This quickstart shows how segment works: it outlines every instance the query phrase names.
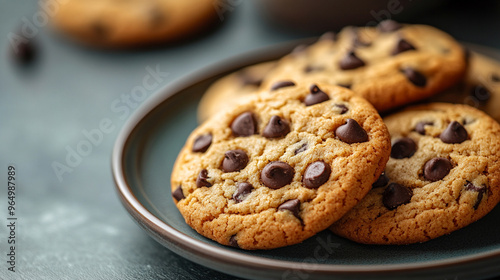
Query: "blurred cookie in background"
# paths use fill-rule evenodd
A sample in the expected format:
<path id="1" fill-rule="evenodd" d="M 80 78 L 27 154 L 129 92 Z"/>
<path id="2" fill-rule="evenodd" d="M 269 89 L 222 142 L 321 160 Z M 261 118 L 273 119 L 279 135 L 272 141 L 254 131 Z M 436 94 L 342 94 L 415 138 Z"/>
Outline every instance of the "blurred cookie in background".
<path id="1" fill-rule="evenodd" d="M 500 123 L 500 110 L 498 109 L 500 105 L 500 62 L 494 59 L 475 52 L 470 52 L 469 57 L 469 62 L 466 76 L 463 82 L 451 89 L 430 98 L 429 102 L 437 102 L 460 103 L 466 104 L 484 111 Z"/>
<path id="2" fill-rule="evenodd" d="M 260 86 L 265 75 L 275 66 L 275 62 L 271 61 L 249 66 L 221 78 L 214 82 L 207 90 L 200 101 L 197 114 L 199 123 L 201 123 L 222 109 L 231 107 L 231 105 L 235 104 L 239 98 L 255 93 Z"/>
<path id="3" fill-rule="evenodd" d="M 448 1 L 447 0 L 425 1 L 399 0 L 360 0 L 342 1 L 320 0 L 257 0 L 256 3 L 260 12 L 267 21 L 272 24 L 293 32 L 301 31 L 304 32 L 325 32 L 331 30 L 338 30 L 347 25 L 368 26 L 375 26 L 380 22 L 387 19 L 394 19 L 400 21 L 407 21 L 411 19 L 417 19 L 423 15 L 438 8 Z"/>
<path id="4" fill-rule="evenodd" d="M 56 0 L 46 0 L 53 3 L 46 4 L 58 8 L 51 19 L 56 29 L 78 41 L 88 45 L 112 48 L 120 48 L 141 47 L 156 44 L 176 41 L 190 37 L 200 33 L 215 25 L 218 21 L 217 10 L 222 0 L 185 0 L 181 1 L 169 0 L 150 0 L 146 1 L 134 0 L 68 0 L 63 2 Z"/>

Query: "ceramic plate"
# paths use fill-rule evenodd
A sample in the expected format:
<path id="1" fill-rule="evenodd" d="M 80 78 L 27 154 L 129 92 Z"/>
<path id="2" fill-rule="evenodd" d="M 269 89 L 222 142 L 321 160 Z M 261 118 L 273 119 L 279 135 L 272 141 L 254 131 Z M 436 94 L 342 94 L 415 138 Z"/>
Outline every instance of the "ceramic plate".
<path id="1" fill-rule="evenodd" d="M 500 207 L 495 208 L 492 212 L 478 222 L 451 234 L 425 243 L 402 246 L 382 246 L 358 244 L 336 236 L 326 230 L 300 244 L 274 250 L 245 251 L 220 245 L 198 234 L 185 223 L 171 198 L 170 174 L 177 155 L 191 131 L 197 126 L 196 111 L 200 98 L 209 85 L 221 76 L 245 66 L 277 58 L 290 51 L 298 42 L 293 42 L 257 51 L 225 61 L 189 76 L 162 90 L 136 111 L 126 124 L 118 137 L 112 156 L 112 168 L 119 195 L 126 209 L 144 230 L 165 247 L 194 262 L 229 274 L 246 278 L 273 279 L 348 279 L 370 278 L 375 279 L 405 278 L 446 279 L 482 278 L 500 275 L 500 228 L 498 224 L 500 217 Z M 477 46 L 468 46 L 474 50 L 500 59 L 500 52 Z"/>

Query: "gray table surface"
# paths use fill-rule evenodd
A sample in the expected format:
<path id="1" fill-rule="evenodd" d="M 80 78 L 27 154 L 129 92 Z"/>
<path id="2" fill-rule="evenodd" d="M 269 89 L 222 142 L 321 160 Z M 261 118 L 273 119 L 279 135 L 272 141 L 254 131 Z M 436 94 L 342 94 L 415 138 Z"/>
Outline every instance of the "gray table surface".
<path id="1" fill-rule="evenodd" d="M 263 19 L 251 1 L 230 1 L 234 5 L 222 15 L 220 27 L 204 37 L 175 46 L 131 52 L 98 51 L 79 46 L 53 34 L 47 26 L 38 26 L 35 38 L 41 54 L 32 69 L 23 69 L 16 66 L 9 57 L 9 32 L 15 32 L 25 19 L 32 19 L 37 10 L 37 1 L 18 0 L 0 0 L 0 231 L 0 279 L 232 279 L 233 277 L 190 262 L 176 255 L 155 242 L 138 227 L 122 206 L 115 191 L 110 166 L 110 155 L 117 135 L 129 116 L 143 101 L 126 104 L 123 98 L 139 85 L 152 68 L 165 73 L 157 85 L 146 92 L 145 99 L 181 77 L 226 58 L 285 41 L 318 34 L 311 32 L 300 33 L 273 27 Z M 450 33 L 459 40 L 500 49 L 500 8 L 492 1 L 485 1 L 479 6 L 469 7 L 466 1 L 455 1 L 450 4 L 410 19 L 409 22 L 432 24 Z M 15 272 L 8 271 L 9 236 L 7 202 L 7 168 L 11 165 L 16 167 L 16 257 Z M 77 149 L 86 138 L 85 133 L 95 131 L 103 120 L 109 121 L 110 128 L 82 159 L 58 178 L 53 168 L 55 162 L 65 164 L 68 151 Z M 128 109 L 117 110 L 120 106 Z"/>

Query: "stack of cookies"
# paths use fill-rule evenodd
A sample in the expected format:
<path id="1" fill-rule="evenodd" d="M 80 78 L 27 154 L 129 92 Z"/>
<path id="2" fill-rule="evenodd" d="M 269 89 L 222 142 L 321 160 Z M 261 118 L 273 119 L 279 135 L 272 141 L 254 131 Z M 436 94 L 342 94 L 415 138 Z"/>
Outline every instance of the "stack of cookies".
<path id="1" fill-rule="evenodd" d="M 192 132 L 176 160 L 171 177 L 172 197 L 185 221 L 200 234 L 222 244 L 248 250 L 277 248 L 298 243 L 328 228 L 337 235 L 365 244 L 406 244 L 422 242 L 445 235 L 470 224 L 484 216 L 494 208 L 500 200 L 500 114 L 493 109 L 500 81 L 500 64 L 486 57 L 464 51 L 463 47 L 447 34 L 430 26 L 400 24 L 389 19 L 374 27 L 347 27 L 337 34 L 327 33 L 311 46 L 300 46 L 280 60 L 248 67 L 218 80 L 207 91 L 199 105 L 198 115 L 201 125 Z"/>

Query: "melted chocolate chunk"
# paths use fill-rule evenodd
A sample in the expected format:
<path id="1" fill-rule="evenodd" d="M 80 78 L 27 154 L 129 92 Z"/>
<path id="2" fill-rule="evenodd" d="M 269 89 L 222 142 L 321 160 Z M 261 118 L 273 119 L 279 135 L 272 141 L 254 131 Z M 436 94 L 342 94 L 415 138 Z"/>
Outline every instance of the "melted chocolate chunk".
<path id="1" fill-rule="evenodd" d="M 312 66 L 308 65 L 310 66 L 305 67 L 304 70 L 305 73 L 316 72 L 323 71 L 324 69 L 324 67 L 320 66 Z"/>
<path id="2" fill-rule="evenodd" d="M 349 89 L 351 89 L 352 85 L 350 84 L 336 84 L 339 86 Z"/>
<path id="3" fill-rule="evenodd" d="M 196 138 L 193 144 L 192 149 L 193 152 L 199 152 L 204 153 L 210 146 L 212 142 L 212 136 L 209 132 L 208 134 L 201 135 Z"/>
<path id="4" fill-rule="evenodd" d="M 395 48 L 393 49 L 391 53 L 392 55 L 396 55 L 403 52 L 411 50 L 416 50 L 416 48 L 414 46 L 404 39 L 400 39 L 397 44 Z"/>
<path id="5" fill-rule="evenodd" d="M 453 166 L 452 165 L 452 164 L 449 160 L 445 158 L 438 157 L 430 160 L 425 163 L 423 171 L 423 175 L 425 179 L 433 182 L 438 181 L 442 179 L 447 175 L 448 175 Z"/>
<path id="6" fill-rule="evenodd" d="M 264 168 L 261 173 L 261 180 L 264 185 L 272 189 L 278 189 L 287 185 L 291 182 L 294 176 L 294 169 L 288 164 L 284 162 L 280 161 L 274 161 L 267 164 Z"/>
<path id="7" fill-rule="evenodd" d="M 234 194 L 233 195 L 233 200 L 234 200 L 238 203 L 242 202 L 246 197 L 254 188 L 253 187 L 250 183 L 244 182 L 240 183 L 238 183 L 238 188 Z"/>
<path id="8" fill-rule="evenodd" d="M 232 235 L 229 240 L 229 245 L 236 248 L 240 248 L 237 241 L 236 234 L 234 235 Z"/>
<path id="9" fill-rule="evenodd" d="M 272 116 L 269 122 L 264 129 L 262 133 L 263 136 L 267 138 L 277 138 L 285 136 L 290 132 L 290 126 L 288 122 L 280 117 L 275 115 L 276 116 Z"/>
<path id="10" fill-rule="evenodd" d="M 341 60 L 339 65 L 342 70 L 350 70 L 365 66 L 365 62 L 355 55 L 354 51 L 350 51 Z"/>
<path id="11" fill-rule="evenodd" d="M 295 86 L 295 83 L 292 81 L 280 81 L 276 82 L 272 85 L 270 90 L 273 91 L 282 88 L 286 87 Z"/>
<path id="12" fill-rule="evenodd" d="M 209 177 L 208 176 L 208 172 L 206 169 L 202 169 L 204 170 L 201 170 L 197 178 L 196 182 L 196 186 L 201 188 L 202 187 L 210 187 L 213 185 L 209 182 L 208 181 Z"/>
<path id="13" fill-rule="evenodd" d="M 485 87 L 481 85 L 476 85 L 478 86 L 475 86 L 471 89 L 470 96 L 476 100 L 481 103 L 484 103 L 490 99 L 491 95 L 490 91 Z"/>
<path id="14" fill-rule="evenodd" d="M 410 202 L 413 194 L 411 189 L 405 186 L 395 183 L 390 183 L 384 191 L 382 197 L 382 201 L 385 207 L 390 210 L 394 210 L 399 206 Z"/>
<path id="15" fill-rule="evenodd" d="M 234 136 L 246 137 L 255 134 L 257 130 L 257 125 L 253 113 L 249 112 L 244 112 L 235 118 L 233 122 L 231 124 L 231 128 Z"/>
<path id="16" fill-rule="evenodd" d="M 247 72 L 248 71 L 240 71 L 242 72 L 238 72 L 237 76 L 242 86 L 253 86 L 257 87 L 261 85 L 262 83 L 262 78 L 258 77 L 257 76 Z"/>
<path id="17" fill-rule="evenodd" d="M 468 139 L 468 134 L 465 128 L 458 122 L 456 121 L 452 121 L 445 130 L 441 133 L 440 138 L 442 142 L 450 144 L 461 143 Z"/>
<path id="18" fill-rule="evenodd" d="M 291 212 L 293 215 L 299 219 L 300 219 L 299 213 L 300 209 L 300 200 L 298 199 L 291 199 L 293 200 L 289 200 L 283 203 L 278 207 L 278 211 L 283 211 L 287 210 Z"/>
<path id="19" fill-rule="evenodd" d="M 104 25 L 103 23 L 99 22 L 95 22 L 91 24 L 91 28 L 90 26 L 92 32 L 95 36 L 96 37 L 102 40 L 106 39 L 109 36 L 110 32 L 109 28 Z"/>
<path id="20" fill-rule="evenodd" d="M 234 150 L 231 150 L 226 152 L 224 158 L 222 162 L 222 170 L 225 172 L 234 172 L 239 171 L 246 167 L 249 161 L 249 159 L 245 151 L 238 149 Z"/>
<path id="21" fill-rule="evenodd" d="M 307 106 L 315 105 L 316 104 L 326 101 L 330 99 L 328 95 L 320 89 L 317 85 L 314 84 L 310 86 L 310 94 L 307 95 L 304 100 L 304 104 Z"/>
<path id="22" fill-rule="evenodd" d="M 179 201 L 185 198 L 185 197 L 182 190 L 182 186 L 178 186 L 176 190 L 173 192 L 172 193 L 173 198 L 177 200 L 178 201 Z"/>
<path id="23" fill-rule="evenodd" d="M 316 161 L 308 166 L 305 171 L 303 179 L 303 182 L 306 187 L 310 189 L 317 188 L 327 182 L 330 176 L 331 172 L 331 167 L 323 161 Z"/>
<path id="24" fill-rule="evenodd" d="M 379 188 L 384 187 L 389 183 L 389 179 L 385 174 L 385 172 L 383 172 L 376 181 L 372 184 L 372 188 Z"/>
<path id="25" fill-rule="evenodd" d="M 166 20 L 166 16 L 165 15 L 159 7 L 153 7 L 148 10 L 148 15 L 150 23 L 150 26 L 153 28 L 157 28 L 164 24 Z"/>
<path id="26" fill-rule="evenodd" d="M 485 192 L 486 192 L 486 187 L 484 186 L 477 186 L 470 182 L 467 182 L 465 189 L 468 191 L 473 191 L 478 193 L 477 196 L 475 204 L 473 206 L 474 210 L 477 210 L 481 202 Z"/>
<path id="27" fill-rule="evenodd" d="M 403 73 L 411 83 L 418 87 L 425 87 L 427 82 L 427 78 L 424 75 L 412 68 L 406 68 L 402 70 Z"/>
<path id="28" fill-rule="evenodd" d="M 425 126 L 428 125 L 433 125 L 433 123 L 432 122 L 420 121 L 422 122 L 418 122 L 415 127 L 415 131 L 422 135 L 425 135 Z"/>
<path id="29" fill-rule="evenodd" d="M 296 149 L 294 153 L 296 154 L 294 155 L 296 155 L 307 150 L 308 145 L 306 144 L 308 143 L 304 143 L 297 149 Z"/>
<path id="30" fill-rule="evenodd" d="M 387 33 L 395 31 L 403 27 L 401 24 L 393 20 L 387 19 L 389 20 L 384 20 L 379 23 L 377 27 L 380 32 Z"/>
<path id="31" fill-rule="evenodd" d="M 365 130 L 353 119 L 347 119 L 346 124 L 342 125 L 337 128 L 335 133 L 338 138 L 342 141 L 349 144 L 355 143 L 359 143 L 368 141 L 368 136 Z"/>
<path id="32" fill-rule="evenodd" d="M 417 145 L 416 144 L 411 138 L 405 137 L 406 138 L 401 138 L 394 142 L 391 149 L 391 157 L 397 159 L 409 158 L 413 156 L 417 149 Z"/>
<path id="33" fill-rule="evenodd" d="M 345 114 L 348 110 L 347 106 L 343 104 L 335 104 L 334 106 L 340 109 L 340 114 Z"/>

